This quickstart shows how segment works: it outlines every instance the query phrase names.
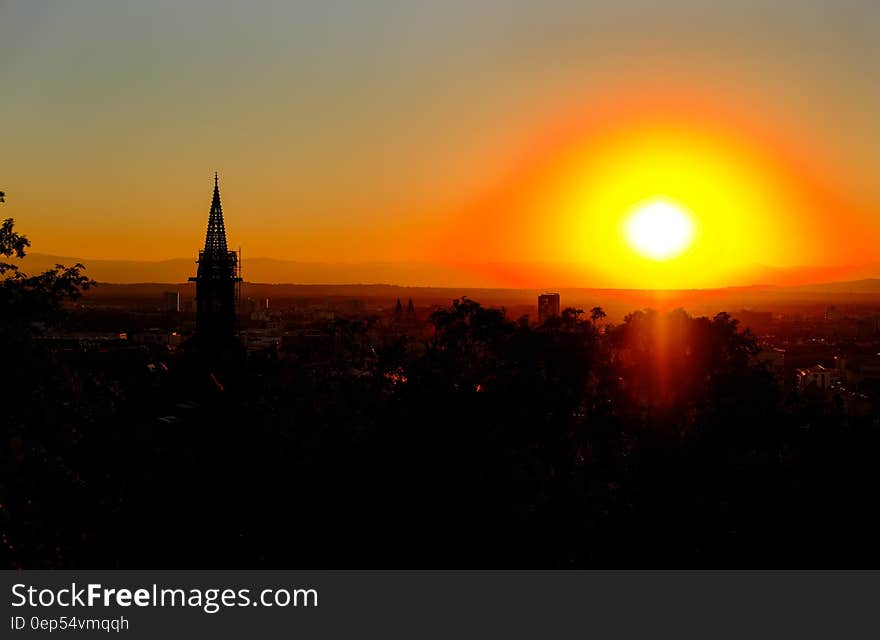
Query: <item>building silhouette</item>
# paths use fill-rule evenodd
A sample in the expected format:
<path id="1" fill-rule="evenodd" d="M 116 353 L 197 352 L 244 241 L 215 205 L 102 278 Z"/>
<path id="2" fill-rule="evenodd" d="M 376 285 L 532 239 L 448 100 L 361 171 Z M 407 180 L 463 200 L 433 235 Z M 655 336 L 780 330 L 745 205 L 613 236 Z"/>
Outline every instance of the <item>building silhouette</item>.
<path id="1" fill-rule="evenodd" d="M 414 304 L 411 297 L 408 301 L 407 305 L 404 308 L 400 298 L 398 298 L 394 310 L 394 319 L 396 323 L 407 325 L 414 325 L 417 321 Z"/>
<path id="2" fill-rule="evenodd" d="M 196 282 L 196 323 L 195 338 L 198 344 L 205 346 L 221 345 L 234 340 L 237 330 L 237 310 L 239 294 L 239 284 L 241 282 L 239 254 L 228 249 L 225 227 L 219 192 L 218 177 L 215 172 L 215 182 L 207 229 L 204 249 L 199 252 L 197 275 L 188 280 Z"/>
<path id="3" fill-rule="evenodd" d="M 560 294 L 556 293 L 547 293 L 538 296 L 538 319 L 539 323 L 545 322 L 548 318 L 558 316 L 560 315 Z"/>
<path id="4" fill-rule="evenodd" d="M 163 294 L 163 310 L 167 313 L 175 313 L 180 312 L 181 308 L 180 301 L 180 296 L 178 291 L 165 291 Z"/>

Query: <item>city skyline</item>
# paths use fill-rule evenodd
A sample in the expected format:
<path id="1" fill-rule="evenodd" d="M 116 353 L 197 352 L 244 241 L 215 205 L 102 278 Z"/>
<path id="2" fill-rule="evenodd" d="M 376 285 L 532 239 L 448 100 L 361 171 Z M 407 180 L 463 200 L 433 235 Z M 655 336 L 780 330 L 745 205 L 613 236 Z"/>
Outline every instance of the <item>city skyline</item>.
<path id="1" fill-rule="evenodd" d="M 880 527 L 870 507 L 880 496 L 880 183 L 878 179 L 880 3 L 875 0 L 442 0 L 0 0 L 0 352 L 8 366 L 0 368 L 0 561 L 13 596 L 8 613 L 12 631 L 129 630 L 137 637 L 205 632 L 332 635 L 341 617 L 378 628 L 416 629 L 438 610 L 456 632 L 506 627 L 550 638 L 573 627 L 625 636 L 640 595 L 626 585 L 645 582 L 647 624 L 707 629 L 697 615 L 748 629 L 855 628 L 848 588 L 865 590 L 850 574 L 880 565 Z M 827 590 L 814 579 L 805 598 L 780 579 L 806 565 L 834 579 Z M 707 588 L 709 573 L 736 571 L 731 594 Z M 751 569 L 785 597 L 769 598 L 749 586 Z M 434 590 L 415 589 L 419 571 L 444 579 Z M 497 598 L 481 597 L 500 570 Z M 535 577 L 537 601 L 519 575 Z"/>

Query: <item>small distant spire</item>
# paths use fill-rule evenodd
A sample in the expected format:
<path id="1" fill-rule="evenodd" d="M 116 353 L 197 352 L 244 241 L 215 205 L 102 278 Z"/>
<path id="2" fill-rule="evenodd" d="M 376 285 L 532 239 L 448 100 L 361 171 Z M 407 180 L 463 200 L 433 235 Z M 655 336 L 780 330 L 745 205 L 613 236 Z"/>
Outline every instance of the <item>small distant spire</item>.
<path id="1" fill-rule="evenodd" d="M 218 172 L 215 171 L 215 188 L 219 187 L 218 186 Z"/>

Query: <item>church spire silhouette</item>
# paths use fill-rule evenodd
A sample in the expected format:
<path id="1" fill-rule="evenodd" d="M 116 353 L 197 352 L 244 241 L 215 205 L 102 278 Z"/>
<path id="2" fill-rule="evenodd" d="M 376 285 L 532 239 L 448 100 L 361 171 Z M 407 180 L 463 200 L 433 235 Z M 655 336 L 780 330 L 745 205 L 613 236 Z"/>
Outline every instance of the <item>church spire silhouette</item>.
<path id="1" fill-rule="evenodd" d="M 238 296 L 238 285 L 241 281 L 238 253 L 228 250 L 225 226 L 219 191 L 219 177 L 215 171 L 213 194 L 206 233 L 204 249 L 199 252 L 197 275 L 189 280 L 196 282 L 196 339 L 202 346 L 210 347 L 228 343 L 236 334 Z"/>
<path id="2" fill-rule="evenodd" d="M 227 243 L 225 227 L 219 191 L 219 181 L 217 172 L 215 172 L 214 188 L 207 229 L 204 249 L 205 253 L 224 254 L 227 250 Z"/>

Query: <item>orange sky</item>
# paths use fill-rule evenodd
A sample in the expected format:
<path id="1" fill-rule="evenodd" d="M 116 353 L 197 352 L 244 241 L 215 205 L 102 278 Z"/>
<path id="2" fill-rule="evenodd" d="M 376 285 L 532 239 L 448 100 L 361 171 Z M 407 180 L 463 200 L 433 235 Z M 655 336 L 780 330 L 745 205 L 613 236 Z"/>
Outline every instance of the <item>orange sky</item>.
<path id="1" fill-rule="evenodd" d="M 746 114 L 726 111 L 709 99 L 681 88 L 674 99 L 632 93 L 560 118 L 562 124 L 544 134 L 507 176 L 445 221 L 442 231 L 425 246 L 425 253 L 436 260 L 450 259 L 467 262 L 479 254 L 488 262 L 507 263 L 513 246 L 522 260 L 534 263 L 559 262 L 582 269 L 582 280 L 615 287 L 704 287 L 765 282 L 753 279 L 759 266 L 796 267 L 821 264 L 831 279 L 845 267 L 863 265 L 877 259 L 878 226 L 865 205 L 842 191 L 847 178 L 827 162 L 819 139 L 785 137 L 785 126 L 776 127 Z M 693 215 L 699 229 L 694 246 L 678 258 L 660 264 L 636 255 L 620 236 L 620 224 L 634 204 L 658 196 L 682 203 Z M 495 276 L 514 286 L 535 286 L 536 281 L 552 281 L 559 271 L 548 265 L 546 274 L 505 264 Z"/>
<path id="2" fill-rule="evenodd" d="M 230 244 L 250 256 L 309 262 L 351 263 L 351 280 L 358 281 L 358 262 L 428 262 L 439 266 L 423 285 L 706 287 L 781 279 L 838 279 L 880 260 L 880 188 L 874 167 L 879 138 L 880 89 L 870 80 L 880 47 L 871 26 L 879 23 L 876 6 L 860 0 L 831 5 L 784 1 L 765 7 L 730 7 L 699 0 L 666 3 L 628 0 L 597 8 L 563 0 L 513 4 L 490 0 L 417 6 L 382 0 L 370 4 L 305 2 L 295 7 L 269 2 L 208 12 L 200 1 L 163 6 L 129 2 L 10 4 L 0 20 L 0 59 L 4 80 L 0 188 L 8 194 L 3 209 L 33 241 L 32 251 L 90 259 L 159 260 L 194 257 L 203 239 L 214 170 L 219 170 Z M 636 202 L 660 196 L 678 201 L 692 212 L 698 231 L 694 245 L 679 257 L 659 264 L 636 255 L 620 235 L 621 220 Z M 779 274 L 803 266 L 816 267 L 806 276 Z"/>

